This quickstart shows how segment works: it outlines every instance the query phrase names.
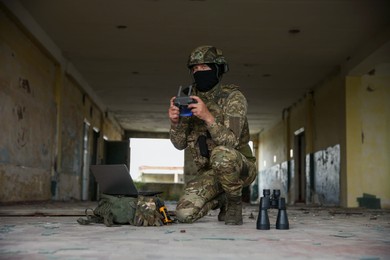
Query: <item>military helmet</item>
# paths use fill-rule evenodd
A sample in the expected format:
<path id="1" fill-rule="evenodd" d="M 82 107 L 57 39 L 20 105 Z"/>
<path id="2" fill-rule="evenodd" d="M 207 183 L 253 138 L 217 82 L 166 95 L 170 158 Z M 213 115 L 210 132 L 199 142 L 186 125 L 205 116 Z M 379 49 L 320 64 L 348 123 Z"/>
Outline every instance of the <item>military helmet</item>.
<path id="1" fill-rule="evenodd" d="M 187 66 L 190 68 L 195 65 L 200 64 L 214 64 L 221 65 L 222 68 L 223 66 L 223 73 L 226 73 L 228 70 L 228 66 L 227 62 L 220 49 L 217 48 L 212 46 L 202 46 L 195 48 L 191 53 L 188 60 Z"/>

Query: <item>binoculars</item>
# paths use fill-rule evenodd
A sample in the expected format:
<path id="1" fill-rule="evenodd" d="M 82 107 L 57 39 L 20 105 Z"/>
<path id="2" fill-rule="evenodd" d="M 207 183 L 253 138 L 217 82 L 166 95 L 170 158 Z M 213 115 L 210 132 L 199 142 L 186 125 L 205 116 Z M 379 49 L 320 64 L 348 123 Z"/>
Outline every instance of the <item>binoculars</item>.
<path id="1" fill-rule="evenodd" d="M 270 224 L 268 214 L 268 209 L 278 209 L 278 213 L 276 223 L 276 229 L 285 230 L 289 229 L 289 224 L 287 215 L 285 198 L 280 197 L 280 190 L 273 190 L 272 196 L 269 189 L 263 189 L 263 196 L 260 200 L 259 211 L 256 228 L 260 230 L 270 230 Z"/>

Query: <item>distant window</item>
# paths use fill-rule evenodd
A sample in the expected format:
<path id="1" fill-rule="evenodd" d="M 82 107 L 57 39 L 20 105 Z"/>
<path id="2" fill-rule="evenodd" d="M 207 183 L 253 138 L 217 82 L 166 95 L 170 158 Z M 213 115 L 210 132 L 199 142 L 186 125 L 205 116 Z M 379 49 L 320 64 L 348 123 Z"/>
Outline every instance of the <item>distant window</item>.
<path id="1" fill-rule="evenodd" d="M 141 181 L 141 175 L 142 167 L 184 167 L 184 151 L 180 151 L 175 148 L 172 144 L 169 139 L 162 139 L 140 138 L 130 138 L 130 171 L 132 178 L 136 181 Z"/>

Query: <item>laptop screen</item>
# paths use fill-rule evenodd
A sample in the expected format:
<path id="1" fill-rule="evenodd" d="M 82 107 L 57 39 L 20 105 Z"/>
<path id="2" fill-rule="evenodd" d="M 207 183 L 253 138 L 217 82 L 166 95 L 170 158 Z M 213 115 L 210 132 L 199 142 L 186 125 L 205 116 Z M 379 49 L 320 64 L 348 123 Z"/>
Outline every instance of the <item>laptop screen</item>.
<path id="1" fill-rule="evenodd" d="M 138 192 L 135 186 L 128 169 L 125 164 L 114 164 L 112 165 L 91 165 L 90 169 L 99 185 L 100 192 L 111 195 L 116 195 L 131 196 L 138 197 Z"/>

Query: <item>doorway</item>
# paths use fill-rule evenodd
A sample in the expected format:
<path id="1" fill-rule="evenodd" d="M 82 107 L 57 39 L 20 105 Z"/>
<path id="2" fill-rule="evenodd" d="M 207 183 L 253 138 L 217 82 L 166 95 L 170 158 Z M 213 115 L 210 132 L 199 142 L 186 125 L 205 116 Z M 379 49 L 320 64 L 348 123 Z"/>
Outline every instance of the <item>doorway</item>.
<path id="1" fill-rule="evenodd" d="M 303 130 L 298 132 L 300 133 L 296 133 L 294 142 L 295 144 L 295 151 L 296 157 L 295 164 L 296 174 L 296 178 L 295 182 L 296 186 L 295 192 L 296 190 L 295 202 L 298 203 L 306 203 L 306 164 L 305 141 L 305 134 Z"/>
<path id="2" fill-rule="evenodd" d="M 104 164 L 125 164 L 129 169 L 130 163 L 130 147 L 129 140 L 119 141 L 109 141 L 105 140 L 104 145 Z"/>

